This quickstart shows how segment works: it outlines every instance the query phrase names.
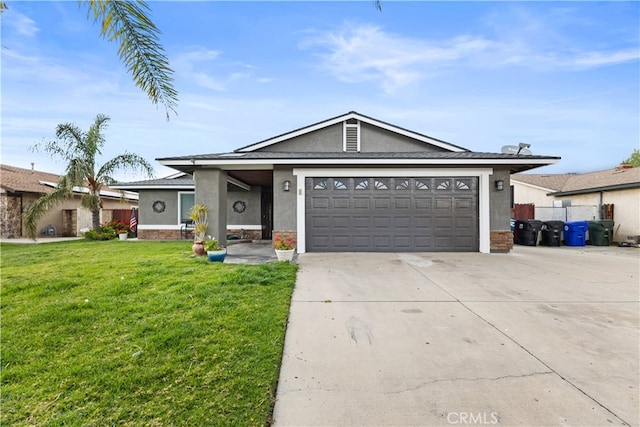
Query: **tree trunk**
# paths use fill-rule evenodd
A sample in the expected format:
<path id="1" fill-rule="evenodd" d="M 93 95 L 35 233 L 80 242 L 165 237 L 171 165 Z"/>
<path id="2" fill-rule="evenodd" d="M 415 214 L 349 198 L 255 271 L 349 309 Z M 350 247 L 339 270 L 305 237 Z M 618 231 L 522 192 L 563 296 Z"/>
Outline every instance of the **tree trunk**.
<path id="1" fill-rule="evenodd" d="M 92 211 L 92 225 L 94 230 L 98 230 L 98 232 L 101 228 L 100 225 L 100 209 L 95 209 L 93 210 Z"/>

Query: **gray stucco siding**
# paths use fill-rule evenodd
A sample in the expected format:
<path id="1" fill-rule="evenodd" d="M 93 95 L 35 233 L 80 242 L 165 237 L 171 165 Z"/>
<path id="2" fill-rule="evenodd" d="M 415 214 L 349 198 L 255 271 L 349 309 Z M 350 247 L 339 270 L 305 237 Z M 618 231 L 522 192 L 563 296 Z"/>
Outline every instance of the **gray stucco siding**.
<path id="1" fill-rule="evenodd" d="M 273 226 L 274 230 L 296 230 L 297 224 L 297 178 L 293 174 L 292 168 L 280 168 L 276 167 L 273 172 L 273 203 L 274 221 Z M 283 182 L 287 180 L 291 181 L 290 191 L 283 191 Z"/>
<path id="2" fill-rule="evenodd" d="M 257 151 L 288 152 L 339 152 L 343 151 L 343 125 L 340 123 L 301 136 L 295 137 L 277 144 L 271 145 L 263 148 Z"/>
<path id="3" fill-rule="evenodd" d="M 236 225 L 261 225 L 261 187 L 255 186 L 249 191 L 228 191 L 227 196 L 228 200 L 227 207 L 227 224 Z M 244 203 L 245 210 L 239 213 L 234 210 L 234 204 L 238 202 Z M 238 208 L 241 206 L 238 203 Z"/>
<path id="4" fill-rule="evenodd" d="M 175 190 L 147 190 L 139 192 L 139 216 L 138 220 L 140 224 L 149 225 L 175 225 L 179 224 L 178 199 L 178 192 Z M 163 202 L 157 204 L 157 208 L 161 207 L 162 203 L 164 204 L 164 210 L 161 212 L 154 212 L 153 207 L 155 202 Z"/>
<path id="5" fill-rule="evenodd" d="M 361 134 L 361 152 L 416 152 L 420 151 L 433 152 L 441 152 L 448 151 L 443 149 L 396 133 L 361 122 L 360 130 Z"/>
<path id="6" fill-rule="evenodd" d="M 489 190 L 490 198 L 490 230 L 509 230 L 510 228 L 511 209 L 510 198 L 510 173 L 509 169 L 501 169 L 494 167 L 494 173 L 490 177 L 490 186 Z M 498 191 L 495 186 L 495 181 L 502 180 L 504 181 L 504 191 Z"/>

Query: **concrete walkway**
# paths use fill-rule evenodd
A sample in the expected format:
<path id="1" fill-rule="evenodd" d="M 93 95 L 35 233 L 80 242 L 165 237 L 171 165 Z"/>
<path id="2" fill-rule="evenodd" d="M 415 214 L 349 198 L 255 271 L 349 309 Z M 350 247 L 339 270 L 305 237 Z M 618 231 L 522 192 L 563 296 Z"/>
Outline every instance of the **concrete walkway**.
<path id="1" fill-rule="evenodd" d="M 435 425 L 584 426 L 639 425 L 639 303 L 640 251 L 636 248 L 551 248 L 518 246 L 509 254 L 302 254 L 299 259 L 300 269 L 293 297 L 274 414 L 274 426 L 431 426 Z"/>

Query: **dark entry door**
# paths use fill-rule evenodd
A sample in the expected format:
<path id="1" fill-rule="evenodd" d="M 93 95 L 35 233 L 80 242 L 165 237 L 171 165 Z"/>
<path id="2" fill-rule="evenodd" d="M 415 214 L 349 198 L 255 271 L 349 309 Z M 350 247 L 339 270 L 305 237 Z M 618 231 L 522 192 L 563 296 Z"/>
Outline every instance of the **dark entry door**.
<path id="1" fill-rule="evenodd" d="M 269 240 L 272 238 L 273 222 L 273 186 L 263 186 L 261 192 L 261 215 L 262 235 L 262 239 Z"/>
<path id="2" fill-rule="evenodd" d="M 478 219 L 478 177 L 424 177 L 370 178 L 337 177 L 333 178 L 307 178 L 305 208 L 307 250 L 312 251 L 345 252 L 387 252 L 400 251 L 413 252 L 454 251 L 477 252 L 479 248 Z"/>

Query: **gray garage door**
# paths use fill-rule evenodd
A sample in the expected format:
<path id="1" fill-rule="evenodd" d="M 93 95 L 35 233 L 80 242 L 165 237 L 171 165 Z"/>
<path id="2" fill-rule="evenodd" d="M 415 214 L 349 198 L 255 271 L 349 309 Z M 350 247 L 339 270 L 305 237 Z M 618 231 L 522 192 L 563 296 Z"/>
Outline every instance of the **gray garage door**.
<path id="1" fill-rule="evenodd" d="M 306 189 L 306 243 L 308 251 L 332 252 L 451 251 L 477 252 L 479 248 L 478 225 L 478 179 L 474 177 L 430 177 L 366 178 L 336 177 L 332 178 L 307 178 L 305 183 Z"/>

